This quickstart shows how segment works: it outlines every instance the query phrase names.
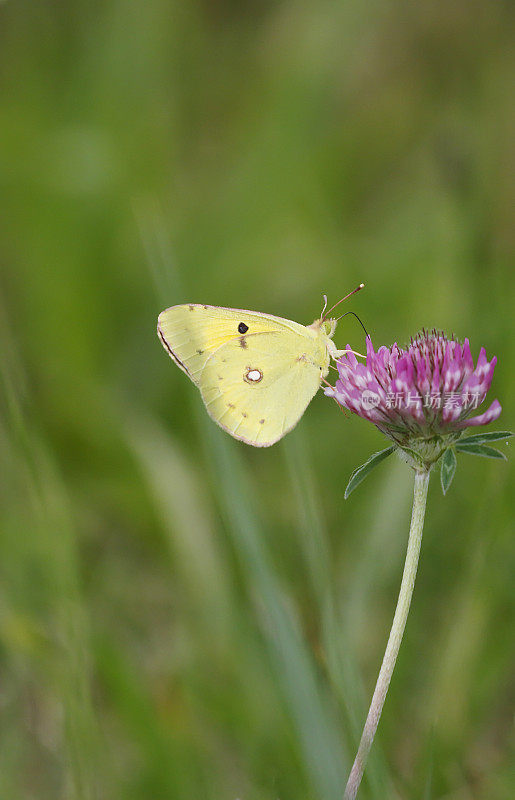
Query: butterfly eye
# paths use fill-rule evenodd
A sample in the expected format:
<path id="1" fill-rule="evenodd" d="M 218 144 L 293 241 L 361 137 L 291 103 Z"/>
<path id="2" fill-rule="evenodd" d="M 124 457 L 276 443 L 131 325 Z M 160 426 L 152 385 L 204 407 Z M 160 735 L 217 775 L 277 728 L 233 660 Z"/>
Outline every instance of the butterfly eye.
<path id="1" fill-rule="evenodd" d="M 240 334 L 244 334 L 248 331 L 248 327 L 245 323 L 241 322 L 240 322 L 238 326 L 238 331 Z"/>

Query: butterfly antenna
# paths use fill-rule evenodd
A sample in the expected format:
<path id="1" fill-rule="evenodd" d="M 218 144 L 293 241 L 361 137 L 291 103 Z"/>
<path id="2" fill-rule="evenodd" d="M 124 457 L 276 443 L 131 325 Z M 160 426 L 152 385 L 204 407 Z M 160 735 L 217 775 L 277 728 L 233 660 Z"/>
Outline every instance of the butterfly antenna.
<path id="1" fill-rule="evenodd" d="M 359 286 L 345 296 L 335 304 L 324 314 L 323 319 L 324 321 L 330 313 L 340 304 L 347 299 L 362 289 L 366 285 L 362 282 Z M 325 308 L 324 311 L 325 313 Z"/>
<path id="2" fill-rule="evenodd" d="M 356 313 L 352 311 L 348 311 L 335 320 L 338 321 L 349 314 L 354 316 L 358 321 L 362 328 L 367 338 L 369 337 L 369 335 L 363 323 L 359 317 Z"/>
<path id="3" fill-rule="evenodd" d="M 324 319 L 324 314 L 327 307 L 328 301 L 327 295 L 324 294 L 323 296 L 324 304 L 321 314 L 321 319 Z"/>

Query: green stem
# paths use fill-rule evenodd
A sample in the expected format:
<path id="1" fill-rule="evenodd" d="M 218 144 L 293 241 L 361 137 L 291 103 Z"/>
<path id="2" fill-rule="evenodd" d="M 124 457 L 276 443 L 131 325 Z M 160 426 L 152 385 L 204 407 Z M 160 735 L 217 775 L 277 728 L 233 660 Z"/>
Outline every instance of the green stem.
<path id="1" fill-rule="evenodd" d="M 359 789 L 367 758 L 373 742 L 398 654 L 410 606 L 418 564 L 422 537 L 429 477 L 429 471 L 415 471 L 413 506 L 406 558 L 397 605 L 386 649 L 355 760 L 345 789 L 344 800 L 354 800 Z"/>

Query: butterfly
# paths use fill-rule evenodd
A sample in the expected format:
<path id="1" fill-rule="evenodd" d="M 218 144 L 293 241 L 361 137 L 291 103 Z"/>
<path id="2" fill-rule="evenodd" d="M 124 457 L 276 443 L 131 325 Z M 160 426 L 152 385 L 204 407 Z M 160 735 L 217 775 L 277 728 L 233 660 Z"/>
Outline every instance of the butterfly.
<path id="1" fill-rule="evenodd" d="M 259 312 L 193 303 L 173 306 L 159 313 L 157 329 L 158 336 L 171 358 L 199 389 L 208 413 L 217 424 L 235 438 L 256 447 L 267 447 L 278 441 L 295 426 L 328 373 L 331 358 L 335 359 L 347 351 L 338 351 L 332 339 L 338 321 L 324 316 L 327 301 L 321 316 L 308 326 L 283 318 Z M 361 283 L 348 297 L 363 287 Z"/>

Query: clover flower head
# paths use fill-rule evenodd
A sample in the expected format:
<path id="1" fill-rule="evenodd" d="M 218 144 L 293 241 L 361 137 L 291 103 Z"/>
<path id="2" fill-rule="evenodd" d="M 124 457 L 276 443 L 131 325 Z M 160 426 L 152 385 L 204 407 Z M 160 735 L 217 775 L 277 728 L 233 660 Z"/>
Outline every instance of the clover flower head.
<path id="1" fill-rule="evenodd" d="M 476 416 L 470 416 L 484 401 L 491 383 L 496 362 L 495 355 L 489 362 L 482 347 L 475 367 L 467 338 L 462 342 L 434 329 L 421 331 L 406 348 L 381 346 L 376 352 L 368 336 L 366 364 L 359 363 L 351 349 L 337 361 L 339 377 L 334 387 L 326 387 L 325 394 L 335 398 L 341 405 L 374 424 L 399 447 L 418 455 L 426 465 L 435 462 L 446 448 L 458 439 L 466 427 L 484 425 L 498 418 L 502 409 L 498 400 L 494 400 L 486 411 Z"/>

